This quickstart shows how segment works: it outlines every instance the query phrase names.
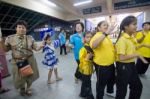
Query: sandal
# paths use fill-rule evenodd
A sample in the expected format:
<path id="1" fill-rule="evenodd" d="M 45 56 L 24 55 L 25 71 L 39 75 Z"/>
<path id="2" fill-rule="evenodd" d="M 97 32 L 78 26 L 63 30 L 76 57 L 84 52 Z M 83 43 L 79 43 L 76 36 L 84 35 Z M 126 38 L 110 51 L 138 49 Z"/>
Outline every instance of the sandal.
<path id="1" fill-rule="evenodd" d="M 6 93 L 7 92 L 11 90 L 6 88 L 5 88 L 1 88 L 3 89 L 0 89 L 0 94 Z"/>
<path id="2" fill-rule="evenodd" d="M 25 88 L 20 88 L 20 94 L 21 96 L 25 96 Z"/>
<path id="3" fill-rule="evenodd" d="M 59 81 L 63 79 L 61 77 L 57 77 L 56 80 L 57 81 Z"/>
<path id="4" fill-rule="evenodd" d="M 27 89 L 26 91 L 26 95 L 31 96 L 32 96 L 32 92 L 31 89 Z"/>
<path id="5" fill-rule="evenodd" d="M 55 81 L 48 81 L 47 83 L 48 85 L 51 84 L 55 83 Z"/>

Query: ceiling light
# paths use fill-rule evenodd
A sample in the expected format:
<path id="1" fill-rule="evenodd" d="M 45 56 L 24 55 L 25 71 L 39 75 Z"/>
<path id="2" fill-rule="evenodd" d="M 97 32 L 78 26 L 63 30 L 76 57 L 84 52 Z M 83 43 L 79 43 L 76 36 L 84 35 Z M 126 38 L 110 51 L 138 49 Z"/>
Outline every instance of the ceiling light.
<path id="1" fill-rule="evenodd" d="M 45 4 L 46 3 L 51 6 L 56 7 L 57 5 L 51 1 L 49 0 L 45 0 Z"/>
<path id="2" fill-rule="evenodd" d="M 75 3 L 74 6 L 77 6 L 85 4 L 90 3 L 93 1 L 91 0 L 87 0 L 89 1 L 78 2 L 80 3 Z"/>

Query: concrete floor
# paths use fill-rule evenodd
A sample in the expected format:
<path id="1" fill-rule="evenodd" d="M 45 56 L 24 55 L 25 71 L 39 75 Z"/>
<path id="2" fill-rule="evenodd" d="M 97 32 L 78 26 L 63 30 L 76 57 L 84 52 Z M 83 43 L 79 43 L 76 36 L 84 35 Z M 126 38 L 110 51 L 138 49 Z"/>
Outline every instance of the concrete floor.
<path id="1" fill-rule="evenodd" d="M 43 68 L 41 63 L 42 57 L 43 59 L 42 53 L 36 53 L 35 55 L 37 59 L 40 74 L 40 78 L 36 81 L 34 82 L 32 87 L 33 91 L 33 95 L 30 97 L 26 96 L 24 97 L 20 96 L 20 95 L 17 90 L 13 87 L 12 78 L 12 76 L 3 79 L 4 86 L 11 89 L 12 90 L 7 93 L 3 94 L 0 94 L 0 99 L 83 99 L 79 97 L 79 95 L 81 83 L 76 84 L 74 81 L 74 72 L 76 68 L 76 63 L 74 60 L 73 55 L 74 54 L 70 53 L 66 56 L 64 55 L 62 56 L 58 55 L 60 61 L 58 69 L 59 69 L 59 74 L 62 78 L 63 76 L 63 80 L 50 85 L 47 85 L 47 78 L 48 70 L 45 68 Z M 150 69 L 149 69 L 146 74 L 146 76 L 142 77 L 141 78 L 143 85 L 143 92 L 141 98 L 142 99 L 150 99 Z M 95 73 L 92 77 L 92 87 L 94 95 L 95 97 L 96 95 L 95 85 L 96 83 L 96 76 Z M 106 95 L 105 94 L 104 99 L 115 99 Z M 9 68 L 10 74 L 11 72 L 11 66 L 9 62 L 8 61 Z M 11 58 L 10 57 L 8 54 L 7 59 Z M 53 76 L 53 81 L 55 78 L 53 74 Z M 128 93 L 127 96 L 128 98 Z"/>

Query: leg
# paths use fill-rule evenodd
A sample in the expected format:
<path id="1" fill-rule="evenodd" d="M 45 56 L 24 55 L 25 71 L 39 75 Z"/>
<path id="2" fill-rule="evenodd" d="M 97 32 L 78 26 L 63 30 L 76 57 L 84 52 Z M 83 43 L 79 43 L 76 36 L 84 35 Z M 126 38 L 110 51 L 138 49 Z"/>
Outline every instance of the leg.
<path id="1" fill-rule="evenodd" d="M 108 77 L 109 73 L 108 75 L 109 72 L 108 67 L 98 66 L 100 65 L 95 64 L 95 66 L 97 77 L 96 90 L 96 99 L 103 99 L 105 86 L 106 86 L 107 82 L 109 75 Z"/>
<path id="2" fill-rule="evenodd" d="M 26 93 L 29 97 L 30 96 L 32 95 L 31 85 L 33 84 L 29 82 L 27 82 L 27 86 Z"/>
<path id="3" fill-rule="evenodd" d="M 79 67 L 80 61 L 78 60 L 76 60 L 77 64 L 77 66 L 75 74 L 75 79 L 78 80 L 78 79 L 82 80 L 82 75 L 79 71 Z"/>
<path id="4" fill-rule="evenodd" d="M 91 81 L 91 75 L 86 75 L 86 79 L 85 82 L 86 80 L 85 89 L 86 94 L 87 92 L 86 99 L 94 99 L 93 92 L 92 94 Z"/>
<path id="5" fill-rule="evenodd" d="M 52 73 L 53 69 L 50 69 L 48 75 L 48 84 L 52 84 L 53 82 L 51 80 Z"/>
<path id="6" fill-rule="evenodd" d="M 143 72 L 141 73 L 145 74 L 150 64 L 150 59 L 150 58 L 145 58 L 149 63 L 147 64 L 142 65 L 143 69 Z"/>
<path id="7" fill-rule="evenodd" d="M 21 96 L 25 96 L 26 92 L 25 89 L 25 85 L 22 85 L 20 89 L 20 94 Z"/>
<path id="8" fill-rule="evenodd" d="M 54 72 L 56 77 L 56 81 L 58 81 L 62 80 L 62 78 L 58 76 L 58 73 L 57 68 L 54 68 Z"/>
<path id="9" fill-rule="evenodd" d="M 132 76 L 130 78 L 130 84 L 129 82 L 130 86 L 129 85 L 130 90 L 129 99 L 140 99 L 142 91 L 143 86 L 142 85 L 141 81 L 137 73 L 136 67 L 133 65 L 132 68 L 133 72 L 132 70 Z"/>
<path id="10" fill-rule="evenodd" d="M 62 48 L 64 47 L 60 46 L 60 55 L 62 55 Z"/>
<path id="11" fill-rule="evenodd" d="M 67 54 L 66 49 L 66 45 L 64 43 L 64 52 L 66 56 Z"/>
<path id="12" fill-rule="evenodd" d="M 85 88 L 86 90 L 86 79 L 85 75 L 82 74 L 82 79 L 81 90 L 79 96 L 85 98 L 87 93 L 86 94 Z"/>
<path id="13" fill-rule="evenodd" d="M 0 94 L 2 94 L 9 91 L 9 89 L 5 88 L 2 87 L 2 79 L 1 70 L 0 73 Z"/>
<path id="14" fill-rule="evenodd" d="M 136 65 L 137 70 L 138 74 L 145 74 L 146 70 L 147 71 L 149 64 L 147 64 L 143 63 L 140 59 L 138 59 Z M 144 58 L 148 61 L 150 59 L 146 58 Z"/>
<path id="15" fill-rule="evenodd" d="M 117 89 L 116 94 L 116 99 L 125 99 L 126 94 L 127 92 L 127 88 L 129 81 L 130 76 L 132 76 L 131 73 L 130 67 L 129 69 L 128 66 L 126 64 L 122 63 L 119 62 L 118 64 L 118 62 L 116 63 L 117 67 L 116 66 L 117 71 L 116 84 Z"/>
<path id="16" fill-rule="evenodd" d="M 112 64 L 111 68 L 110 72 L 111 70 L 110 78 L 108 79 L 107 88 L 107 93 L 114 93 L 114 89 L 115 79 L 115 68 L 114 64 Z"/>

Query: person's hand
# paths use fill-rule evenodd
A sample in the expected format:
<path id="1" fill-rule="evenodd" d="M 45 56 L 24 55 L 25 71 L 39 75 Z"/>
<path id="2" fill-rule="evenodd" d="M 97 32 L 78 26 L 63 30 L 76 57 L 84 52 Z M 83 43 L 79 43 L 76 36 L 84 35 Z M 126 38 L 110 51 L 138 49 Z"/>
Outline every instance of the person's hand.
<path id="1" fill-rule="evenodd" d="M 140 59 L 141 59 L 142 62 L 146 64 L 148 64 L 148 61 L 143 57 L 138 54 L 134 54 L 136 55 L 134 56 Z"/>
<path id="2" fill-rule="evenodd" d="M 107 29 L 106 34 L 112 34 L 117 25 L 118 24 L 111 24 L 113 25 L 109 26 L 108 31 Z"/>
<path id="3" fill-rule="evenodd" d="M 86 55 L 88 56 L 88 60 L 92 58 L 93 56 L 94 55 L 90 52 Z"/>
<path id="4" fill-rule="evenodd" d="M 2 41 L 2 37 L 1 26 L 0 29 L 0 41 Z"/>
<path id="5" fill-rule="evenodd" d="M 146 36 L 144 31 L 142 31 L 143 37 L 145 37 Z"/>
<path id="6" fill-rule="evenodd" d="M 149 63 L 144 57 L 140 56 L 139 57 L 142 61 L 143 63 L 148 64 Z"/>

